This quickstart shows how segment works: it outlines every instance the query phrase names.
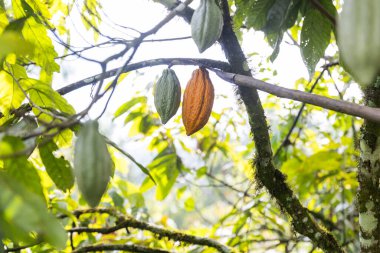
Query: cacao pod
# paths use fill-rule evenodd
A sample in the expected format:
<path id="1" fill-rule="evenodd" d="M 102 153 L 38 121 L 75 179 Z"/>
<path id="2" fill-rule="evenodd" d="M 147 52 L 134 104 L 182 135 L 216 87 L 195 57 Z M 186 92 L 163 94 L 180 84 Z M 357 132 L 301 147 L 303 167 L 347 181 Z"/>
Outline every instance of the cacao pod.
<path id="1" fill-rule="evenodd" d="M 212 109 L 214 98 L 214 88 L 212 83 L 209 77 L 209 74 L 207 70 L 203 68 L 199 68 L 192 73 L 192 76 L 187 85 L 184 93 L 182 109 L 182 117 L 186 132 L 188 136 L 196 132 L 205 126 L 210 116 Z"/>
<path id="2" fill-rule="evenodd" d="M 221 34 L 223 27 L 223 16 L 220 8 L 216 5 L 215 0 L 201 0 L 200 6 L 194 11 L 191 21 L 191 27 L 192 37 L 198 48 L 200 53 L 201 53 L 214 44 L 219 38 Z"/>
<path id="3" fill-rule="evenodd" d="M 154 87 L 154 104 L 163 124 L 166 124 L 170 118 L 172 118 L 176 113 L 179 107 L 181 98 L 181 89 L 179 81 L 173 69 L 165 69 L 162 74 L 162 75 L 157 82 Z"/>
<path id="4" fill-rule="evenodd" d="M 337 29 L 338 35 L 338 43 L 340 51 L 340 54 L 343 65 L 358 83 L 364 88 L 372 83 L 376 80 L 376 76 L 380 74 L 380 1 L 376 0 L 345 0 L 343 5 L 341 14 L 338 20 L 338 25 Z"/>
<path id="5" fill-rule="evenodd" d="M 98 122 L 90 120 L 83 125 L 79 132 L 74 151 L 74 171 L 79 189 L 87 203 L 92 207 L 96 207 L 97 206 L 107 187 L 109 180 L 113 173 L 113 163 L 104 138 L 99 132 L 98 127 Z"/>

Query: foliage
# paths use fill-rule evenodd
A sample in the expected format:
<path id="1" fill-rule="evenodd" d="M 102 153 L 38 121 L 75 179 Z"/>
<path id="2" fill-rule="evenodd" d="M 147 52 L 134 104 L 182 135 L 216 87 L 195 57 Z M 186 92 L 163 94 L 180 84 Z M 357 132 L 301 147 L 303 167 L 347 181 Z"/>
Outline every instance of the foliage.
<path id="1" fill-rule="evenodd" d="M 257 161 L 252 156 L 257 149 L 250 137 L 249 120 L 242 105 L 236 102 L 233 90 L 214 75 L 210 75 L 215 86 L 215 105 L 206 126 L 190 137 L 186 134 L 179 111 L 164 127 L 154 106 L 153 89 L 154 75 L 159 75 L 164 67 L 175 65 L 177 73 L 183 69 L 189 77 L 191 72 L 181 59 L 167 61 L 162 68 L 141 69 L 155 64 L 138 64 L 135 53 L 144 50 L 141 46 L 176 14 L 174 1 L 147 1 L 152 6 L 157 2 L 170 7 L 168 17 L 162 16 L 163 23 L 156 22 L 147 32 L 140 32 L 126 24 L 118 24 L 110 19 L 99 0 L 67 1 L 13 0 L 0 2 L 0 227 L 0 252 L 8 252 L 18 247 L 36 252 L 60 250 L 69 251 L 89 251 L 100 244 L 112 246 L 134 245 L 156 250 L 183 252 L 306 252 L 321 252 L 310 239 L 296 231 L 283 208 L 254 178 L 253 169 Z M 286 177 L 286 181 L 309 215 L 331 233 L 346 252 L 359 252 L 358 215 L 354 205 L 357 188 L 358 132 L 362 120 L 338 113 L 268 95 L 262 101 L 269 125 L 274 164 Z M 334 17 L 341 6 L 341 1 L 277 0 L 228 0 L 235 34 L 243 44 L 247 34 L 262 30 L 268 45 L 273 49 L 266 59 L 257 48 L 252 52 L 246 51 L 248 66 L 256 71 L 261 80 L 274 81 L 273 63 L 282 51 L 285 42 L 298 48 L 309 74 L 309 81 L 302 77 L 294 82 L 293 88 L 327 97 L 358 102 L 356 87 L 351 78 L 337 63 L 338 51 L 336 46 Z M 115 169 L 114 175 L 97 209 L 89 208 L 77 188 L 72 167 L 76 137 L 82 125 L 90 119 L 99 120 Z M 72 64 L 95 64 L 103 71 L 93 72 L 94 76 L 58 89 L 55 81 L 65 72 L 72 56 L 79 57 Z M 68 25 L 68 17 L 72 17 L 81 14 L 75 25 L 89 32 L 82 34 L 91 44 L 78 48 L 73 41 L 78 31 Z M 70 100 L 70 92 L 79 89 L 89 102 L 84 106 Z M 108 23 L 122 33 L 108 34 Z M 198 63 L 195 58 L 191 64 L 209 68 L 221 68 Z M 169 43 L 182 43 L 182 38 L 168 39 Z M 109 47 L 113 53 L 95 54 Z M 165 40 L 152 40 L 160 51 L 160 43 Z M 137 64 L 135 69 L 125 70 L 133 64 Z M 110 104 L 114 101 L 119 106 L 115 109 Z M 179 74 L 182 87 L 186 84 Z M 217 5 L 223 10 L 223 0 Z M 121 68 L 109 70 L 116 64 Z"/>

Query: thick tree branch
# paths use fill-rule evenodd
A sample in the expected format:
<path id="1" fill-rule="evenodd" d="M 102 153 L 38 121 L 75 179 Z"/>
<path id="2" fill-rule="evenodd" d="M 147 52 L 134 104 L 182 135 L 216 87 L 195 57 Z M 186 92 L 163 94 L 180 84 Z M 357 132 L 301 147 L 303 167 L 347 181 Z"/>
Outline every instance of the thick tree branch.
<path id="1" fill-rule="evenodd" d="M 108 244 L 110 245 L 100 244 L 102 245 L 97 245 L 85 246 L 73 251 L 73 253 L 87 252 L 110 251 L 122 251 L 134 253 L 170 253 L 170 251 L 152 248 L 137 245 L 133 245 L 121 244 L 123 245 L 115 244 L 116 245 Z"/>
<path id="2" fill-rule="evenodd" d="M 231 68 L 229 64 L 225 62 L 206 59 L 188 58 L 161 58 L 159 59 L 154 59 L 135 63 L 129 64 L 122 69 L 120 73 L 125 73 L 131 71 L 143 68 L 155 66 L 160 65 L 197 65 L 212 68 L 220 69 L 226 71 L 231 71 Z M 89 77 L 66 86 L 57 90 L 61 95 L 64 95 L 75 90 L 92 84 L 98 81 L 102 78 L 109 78 L 115 76 L 121 68 L 115 68 L 107 71 L 103 74 L 99 74 Z"/>
<path id="3" fill-rule="evenodd" d="M 377 109 L 348 102 L 333 99 L 322 96 L 285 88 L 265 82 L 259 80 L 252 77 L 251 78 L 231 73 L 219 71 L 214 69 L 219 69 L 225 71 L 231 71 L 231 67 L 228 63 L 207 59 L 185 58 L 159 58 L 140 62 L 127 65 L 122 72 L 123 73 L 139 69 L 149 67 L 160 65 L 197 65 L 212 69 L 223 79 L 241 86 L 251 87 L 271 94 L 279 97 L 286 98 L 318 106 L 327 109 L 371 120 L 376 122 L 380 122 L 380 109 Z M 102 78 L 102 74 L 98 74 L 71 84 L 56 91 L 63 95 L 85 86 L 90 85 L 94 82 Z M 108 78 L 113 76 L 121 69 L 117 68 L 105 72 L 103 78 Z"/>
<path id="4" fill-rule="evenodd" d="M 158 235 L 162 237 L 166 237 L 172 240 L 198 245 L 211 247 L 216 249 L 222 253 L 228 253 L 232 252 L 231 249 L 223 245 L 216 241 L 209 238 L 202 237 L 191 235 L 184 233 L 170 230 L 153 225 L 145 222 L 139 221 L 131 217 L 124 217 L 118 216 L 119 220 L 118 224 L 112 227 L 100 228 L 77 227 L 67 230 L 67 232 L 74 233 L 96 233 L 107 234 L 112 233 L 121 229 L 128 228 L 134 228 L 142 230 L 146 230 Z M 89 213 L 96 212 L 96 209 L 90 209 Z M 81 214 L 86 213 L 86 211 L 77 213 L 77 216 Z"/>
<path id="5" fill-rule="evenodd" d="M 380 108 L 373 108 L 366 106 L 359 105 L 354 103 L 333 99 L 318 95 L 296 90 L 294 90 L 274 85 L 251 77 L 218 71 L 216 71 L 219 77 L 227 81 L 240 85 L 248 87 L 252 87 L 257 89 L 280 97 L 302 102 L 349 115 L 359 117 L 380 123 Z"/>

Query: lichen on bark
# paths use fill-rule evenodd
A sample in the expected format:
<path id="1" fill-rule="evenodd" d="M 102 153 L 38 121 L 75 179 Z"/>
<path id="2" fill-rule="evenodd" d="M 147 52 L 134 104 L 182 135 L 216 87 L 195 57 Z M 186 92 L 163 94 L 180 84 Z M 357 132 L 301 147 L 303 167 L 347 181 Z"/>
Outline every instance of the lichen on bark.
<path id="1" fill-rule="evenodd" d="M 361 154 L 359 163 L 358 178 L 359 183 L 358 198 L 359 223 L 360 227 L 360 236 L 361 252 L 366 253 L 370 253 L 379 252 L 380 246 L 380 125 L 369 121 L 365 121 L 361 129 L 360 150 Z M 380 107 L 380 86 L 375 84 L 364 91 L 365 104 L 372 107 Z"/>

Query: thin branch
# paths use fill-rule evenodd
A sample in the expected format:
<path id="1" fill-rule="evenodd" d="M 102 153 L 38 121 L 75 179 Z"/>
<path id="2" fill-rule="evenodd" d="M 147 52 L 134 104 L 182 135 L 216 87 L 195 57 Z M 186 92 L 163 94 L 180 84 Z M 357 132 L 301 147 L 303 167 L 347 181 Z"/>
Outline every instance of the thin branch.
<path id="1" fill-rule="evenodd" d="M 216 70 L 217 75 L 224 80 L 235 84 L 258 89 L 274 95 L 280 97 L 302 102 L 338 112 L 353 116 L 356 116 L 361 118 L 370 120 L 374 122 L 380 122 L 380 109 L 368 107 L 345 101 L 342 101 L 300 91 L 286 88 L 274 85 L 251 77 L 235 74 L 223 72 Z"/>
<path id="2" fill-rule="evenodd" d="M 275 152 L 273 156 L 275 158 L 277 157 L 281 150 L 289 144 L 291 143 L 290 141 L 290 137 L 294 130 L 301 116 L 306 105 L 305 101 L 302 105 L 293 121 L 292 125 L 289 130 L 286 136 L 280 145 Z M 323 69 L 315 80 L 312 86 L 308 92 L 311 93 L 312 93 L 318 83 L 322 77 L 324 73 L 330 66 L 331 65 L 327 66 L 324 66 Z"/>
<path id="3" fill-rule="evenodd" d="M 171 251 L 164 250 L 152 248 L 150 248 L 138 245 L 132 244 L 133 245 L 121 244 L 102 244 L 98 245 L 84 246 L 73 251 L 71 252 L 75 253 L 86 252 L 108 251 L 122 251 L 136 253 L 170 253 Z"/>
<path id="4" fill-rule="evenodd" d="M 184 233 L 170 230 L 153 225 L 145 222 L 139 221 L 131 217 L 119 217 L 119 221 L 117 225 L 111 227 L 101 228 L 78 227 L 66 230 L 67 232 L 74 233 L 94 233 L 109 234 L 122 229 L 127 228 L 134 228 L 142 230 L 146 230 L 158 235 L 162 237 L 166 237 L 173 240 L 198 245 L 206 246 L 211 247 L 216 249 L 222 253 L 232 253 L 231 249 L 210 238 L 202 237 L 191 235 Z"/>
<path id="5" fill-rule="evenodd" d="M 182 37 L 175 37 L 171 38 L 155 39 L 147 40 L 143 40 L 142 43 L 149 42 L 165 42 L 172 41 L 185 40 L 193 38 L 190 36 L 184 36 Z"/>
<path id="6" fill-rule="evenodd" d="M 18 252 L 24 249 L 27 249 L 33 247 L 42 243 L 42 241 L 40 240 L 36 240 L 38 241 L 29 244 L 17 247 L 12 248 L 8 248 L 4 250 L 5 253 L 12 252 Z"/>

